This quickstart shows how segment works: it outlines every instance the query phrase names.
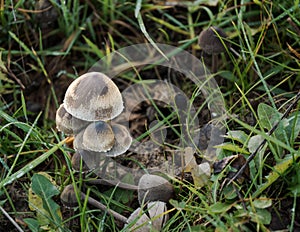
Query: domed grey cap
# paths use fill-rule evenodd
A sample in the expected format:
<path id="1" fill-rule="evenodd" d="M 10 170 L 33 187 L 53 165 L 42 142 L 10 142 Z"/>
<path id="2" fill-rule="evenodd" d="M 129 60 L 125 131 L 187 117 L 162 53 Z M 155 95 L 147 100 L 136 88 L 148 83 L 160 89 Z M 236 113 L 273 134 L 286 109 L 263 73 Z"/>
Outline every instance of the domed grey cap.
<path id="1" fill-rule="evenodd" d="M 107 127 L 102 124 L 103 134 L 98 133 L 98 137 L 96 140 L 96 136 L 94 133 L 90 133 L 86 132 L 87 128 L 75 136 L 74 145 L 75 150 L 82 150 L 93 151 L 97 152 L 99 156 L 103 156 L 114 157 L 118 156 L 126 152 L 130 147 L 132 142 L 132 138 L 129 132 L 125 126 L 118 124 L 112 124 L 111 131 L 107 129 L 105 133 L 104 129 Z M 109 143 L 112 141 L 111 133 L 114 135 L 113 143 Z M 109 149 L 104 149 L 104 145 L 108 147 L 113 146 Z M 91 124 L 98 124 L 98 122 L 95 122 Z M 102 122 L 103 123 L 109 126 L 109 124 Z M 104 142 L 106 144 L 100 144 Z M 100 125 L 98 125 L 100 130 Z"/>
<path id="2" fill-rule="evenodd" d="M 209 27 L 208 29 L 204 30 L 200 33 L 198 42 L 203 51 L 209 54 L 218 54 L 226 51 L 226 47 L 230 47 L 230 43 L 226 40 L 227 36 L 225 32 L 221 29 L 217 27 Z"/>
<path id="3" fill-rule="evenodd" d="M 162 177 L 157 175 L 148 174 L 144 174 L 140 179 L 138 185 L 138 198 L 140 205 L 144 202 L 155 201 L 159 201 L 168 202 L 171 198 L 174 192 L 174 190 L 173 186 L 169 181 Z"/>
<path id="4" fill-rule="evenodd" d="M 58 109 L 57 108 L 56 115 L 56 128 L 60 131 L 68 135 L 73 134 L 72 123 L 72 115 L 68 113 L 65 109 L 63 104 L 62 103 Z"/>
<path id="5" fill-rule="evenodd" d="M 56 126 L 58 130 L 59 131 L 63 132 L 68 135 L 73 134 L 78 132 L 84 127 L 87 125 L 87 122 L 81 120 L 76 118 L 67 112 L 63 104 L 62 103 L 56 112 Z"/>
<path id="6" fill-rule="evenodd" d="M 126 152 L 130 147 L 132 142 L 132 138 L 129 132 L 125 126 L 118 124 L 113 124 L 112 127 L 113 132 L 115 136 L 115 143 L 111 150 L 110 150 L 104 154 L 109 157 L 115 157 L 120 155 Z"/>
<path id="7" fill-rule="evenodd" d="M 75 135 L 74 144 L 74 148 L 77 149 L 81 149 L 90 151 L 101 152 L 106 152 L 110 150 L 113 146 L 115 143 L 115 138 L 114 133 L 110 125 L 107 123 L 103 121 L 99 121 L 95 122 L 92 122 L 82 131 L 79 134 Z"/>
<path id="8" fill-rule="evenodd" d="M 65 109 L 72 115 L 80 119 L 87 121 L 98 121 L 100 120 L 104 121 L 109 120 L 116 117 L 122 112 L 123 108 L 123 103 L 122 96 L 118 88 L 111 79 L 104 74 L 99 72 L 91 72 L 83 75 L 78 78 L 71 83 L 66 92 L 64 100 Z"/>

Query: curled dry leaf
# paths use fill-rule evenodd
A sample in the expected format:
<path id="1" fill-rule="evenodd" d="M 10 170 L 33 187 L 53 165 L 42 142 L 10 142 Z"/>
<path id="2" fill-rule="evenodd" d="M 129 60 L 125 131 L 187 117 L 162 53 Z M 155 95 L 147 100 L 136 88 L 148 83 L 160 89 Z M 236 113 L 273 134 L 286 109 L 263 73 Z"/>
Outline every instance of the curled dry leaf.
<path id="1" fill-rule="evenodd" d="M 223 158 L 222 160 L 218 161 L 213 164 L 214 172 L 216 174 L 217 174 L 223 171 L 229 165 L 233 168 L 238 171 L 246 162 L 246 158 L 243 155 L 239 154 L 238 155 L 234 155 L 227 157 Z M 248 179 L 250 178 L 250 171 L 249 166 L 247 166 L 243 174 L 238 180 L 240 182 L 244 181 L 245 178 Z M 236 172 L 231 171 L 227 174 L 227 178 L 232 178 L 235 174 Z"/>
<path id="2" fill-rule="evenodd" d="M 135 223 L 130 228 L 130 231 L 140 232 L 157 231 L 161 231 L 162 227 L 164 226 L 168 219 L 168 215 L 165 213 L 167 209 L 166 207 L 166 203 L 164 202 L 159 201 L 155 201 L 147 204 L 147 208 L 144 213 L 141 207 L 140 207 L 135 210 L 130 216 L 127 220 L 127 223 L 124 228 L 128 227 L 131 223 Z"/>

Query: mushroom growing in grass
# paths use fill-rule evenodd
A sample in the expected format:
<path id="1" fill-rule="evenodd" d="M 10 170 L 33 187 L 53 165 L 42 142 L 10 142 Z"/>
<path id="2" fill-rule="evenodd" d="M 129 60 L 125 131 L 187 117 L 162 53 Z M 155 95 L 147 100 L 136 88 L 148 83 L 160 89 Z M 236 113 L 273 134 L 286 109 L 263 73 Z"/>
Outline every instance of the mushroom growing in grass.
<path id="1" fill-rule="evenodd" d="M 118 124 L 113 124 L 111 128 L 107 123 L 100 121 L 99 122 L 91 123 L 86 129 L 82 131 L 75 137 L 74 144 L 75 149 L 83 150 L 94 151 L 99 153 L 99 155 L 103 155 L 111 157 L 115 157 L 122 154 L 129 149 L 132 141 L 132 138 L 129 133 L 125 126 Z"/>
<path id="2" fill-rule="evenodd" d="M 174 190 L 173 186 L 169 181 L 162 177 L 157 175 L 145 174 L 140 178 L 138 185 L 138 200 L 141 206 L 142 205 L 144 201 L 146 203 L 152 201 L 159 201 L 168 202 L 171 197 L 173 196 Z"/>
<path id="3" fill-rule="evenodd" d="M 230 43 L 226 40 L 227 36 L 225 32 L 221 29 L 217 27 L 210 27 L 207 29 L 202 31 L 199 36 L 198 42 L 203 51 L 204 52 L 210 55 L 212 55 L 212 73 L 216 72 L 217 66 L 217 55 L 224 52 L 228 49 L 230 48 Z"/>
<path id="4" fill-rule="evenodd" d="M 224 52 L 228 51 L 235 55 L 236 57 L 241 58 L 242 58 L 245 63 L 246 59 L 237 52 L 231 45 L 227 38 L 227 34 L 220 28 L 216 27 L 210 27 L 207 29 L 202 31 L 199 36 L 198 41 L 199 45 L 206 54 L 212 55 L 212 71 L 214 74 L 217 70 L 217 55 Z M 252 66 L 251 65 L 251 69 L 258 75 L 259 75 L 256 69 Z"/>
<path id="5" fill-rule="evenodd" d="M 61 115 L 60 111 L 63 110 L 66 117 L 68 133 L 74 132 L 74 146 L 75 150 L 84 150 L 103 153 L 107 156 L 115 157 L 125 152 L 130 147 L 132 140 L 129 132 L 124 126 L 116 124 L 112 127 L 110 125 L 107 121 L 111 120 L 119 115 L 124 109 L 122 96 L 118 88 L 112 80 L 104 74 L 99 72 L 92 72 L 82 75 L 71 83 L 66 92 L 63 105 L 60 107 L 63 109 L 57 111 L 57 125 L 63 120 L 59 116 Z M 84 128 L 74 131 L 75 127 L 77 123 L 68 122 L 73 118 L 80 120 Z M 58 125 L 58 129 L 62 130 L 62 126 Z"/>
<path id="6" fill-rule="evenodd" d="M 122 96 L 118 88 L 112 80 L 104 74 L 99 72 L 91 72 L 82 75 L 71 83 L 66 92 L 64 100 L 64 104 L 66 111 L 75 117 L 85 121 L 105 121 L 113 119 L 121 113 L 123 109 L 123 103 Z"/>

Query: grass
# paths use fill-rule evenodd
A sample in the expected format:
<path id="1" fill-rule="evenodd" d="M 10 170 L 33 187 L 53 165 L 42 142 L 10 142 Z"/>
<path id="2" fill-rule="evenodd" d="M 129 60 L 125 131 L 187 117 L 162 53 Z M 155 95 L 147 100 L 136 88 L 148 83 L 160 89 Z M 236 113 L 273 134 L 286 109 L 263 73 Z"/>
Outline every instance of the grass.
<path id="1" fill-rule="evenodd" d="M 231 45 L 240 55 L 235 55 L 229 50 L 218 56 L 218 71 L 213 75 L 219 86 L 226 105 L 226 135 L 223 143 L 215 150 L 218 160 L 232 156 L 231 167 L 223 168 L 220 173 L 212 173 L 204 183 L 188 172 L 171 179 L 176 194 L 168 203 L 169 218 L 161 231 L 260 231 L 279 230 L 296 231 L 299 227 L 300 182 L 299 163 L 299 104 L 295 105 L 286 118 L 282 119 L 276 131 L 272 135 L 266 134 L 294 100 L 300 85 L 299 69 L 300 11 L 298 1 L 240 1 L 217 1 L 218 5 L 205 5 L 197 1 L 173 1 L 166 5 L 156 1 L 118 1 L 114 0 L 98 1 L 51 1 L 53 11 L 37 9 L 34 1 L 16 1 L 2 0 L 0 4 L 0 134 L 1 138 L 0 151 L 1 174 L 0 181 L 0 206 L 12 218 L 12 223 L 4 213 L 0 215 L 1 225 L 11 231 L 18 231 L 15 222 L 25 231 L 41 231 L 58 228 L 62 231 L 126 231 L 120 223 L 107 213 L 90 206 L 85 198 L 76 209 L 68 209 L 60 203 L 59 194 L 50 197 L 58 206 L 59 210 L 48 215 L 41 207 L 36 211 L 29 210 L 29 190 L 37 173 L 46 172 L 54 181 L 43 185 L 62 191 L 66 185 L 72 184 L 117 212 L 127 217 L 137 208 L 136 193 L 114 187 L 87 185 L 86 180 L 94 177 L 92 173 L 76 173 L 71 166 L 72 147 L 69 138 L 58 132 L 55 127 L 55 113 L 64 96 L 64 92 L 73 79 L 86 72 L 101 58 L 106 58 L 115 51 L 124 47 L 141 43 L 162 43 L 182 48 L 200 59 L 209 66 L 209 58 L 202 54 L 197 41 L 199 33 L 210 26 L 218 26 L 226 32 Z M 124 72 L 114 80 L 122 91 L 132 84 L 146 82 L 153 78 L 170 81 L 185 93 L 196 110 L 201 126 L 205 125 L 210 119 L 206 114 L 208 99 L 202 99 L 199 91 L 192 82 L 174 72 L 155 66 L 146 66 Z M 158 121 L 166 126 L 169 133 L 161 155 L 168 155 L 178 147 L 179 133 L 177 114 L 155 102 L 151 101 Z M 266 143 L 249 164 L 249 177 L 227 186 L 228 178 L 245 162 L 236 158 L 239 153 L 247 159 L 262 139 L 267 139 Z M 135 111 L 137 119 L 129 125 L 138 128 L 133 135 L 143 142 L 156 127 L 149 128 L 144 122 L 146 108 Z M 195 152 L 198 163 L 203 157 L 203 149 Z M 124 162 L 130 163 L 133 154 L 128 152 Z M 137 165 L 146 166 L 139 159 Z M 52 12 L 49 17 L 45 12 Z"/>

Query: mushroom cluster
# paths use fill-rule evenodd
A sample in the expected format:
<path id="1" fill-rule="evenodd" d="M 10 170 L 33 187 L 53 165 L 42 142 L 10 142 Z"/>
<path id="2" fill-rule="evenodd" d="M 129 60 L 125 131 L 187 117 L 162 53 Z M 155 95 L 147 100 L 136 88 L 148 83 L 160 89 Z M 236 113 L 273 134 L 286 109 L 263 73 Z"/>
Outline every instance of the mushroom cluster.
<path id="1" fill-rule="evenodd" d="M 161 176 L 149 174 L 144 174 L 139 181 L 138 186 L 121 183 L 115 184 L 120 188 L 131 190 L 138 190 L 138 199 L 140 206 L 127 218 L 104 205 L 102 203 L 80 191 L 71 184 L 66 186 L 60 196 L 62 204 L 69 208 L 73 208 L 78 206 L 78 200 L 83 201 L 87 201 L 91 205 L 99 209 L 104 211 L 116 219 L 124 224 L 124 230 L 127 230 L 140 232 L 161 231 L 162 228 L 166 223 L 169 217 L 167 207 L 167 202 L 170 200 L 174 193 L 173 185 L 167 180 Z M 112 185 L 114 184 L 107 180 L 99 179 L 87 182 L 93 184 Z"/>
<path id="2" fill-rule="evenodd" d="M 83 75 L 78 78 L 71 83 L 66 92 L 63 104 L 61 104 L 56 114 L 56 121 L 57 129 L 69 135 L 74 135 L 74 146 L 75 150 L 84 150 L 98 152 L 107 156 L 114 157 L 123 154 L 131 145 L 132 139 L 126 127 L 119 124 L 111 124 L 109 121 L 118 116 L 124 109 L 122 96 L 118 88 L 112 80 L 104 74 L 99 72 L 91 72 Z"/>

